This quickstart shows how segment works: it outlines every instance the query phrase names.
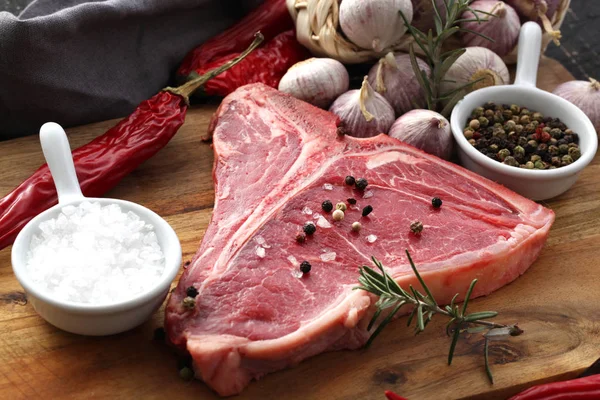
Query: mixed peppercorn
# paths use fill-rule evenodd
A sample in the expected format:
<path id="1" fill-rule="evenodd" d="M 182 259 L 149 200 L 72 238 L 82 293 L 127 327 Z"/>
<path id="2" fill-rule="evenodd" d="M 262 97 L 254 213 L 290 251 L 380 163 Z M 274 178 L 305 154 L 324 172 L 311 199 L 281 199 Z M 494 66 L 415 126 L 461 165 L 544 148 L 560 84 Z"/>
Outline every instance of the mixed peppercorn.
<path id="1" fill-rule="evenodd" d="M 553 169 L 569 165 L 581 157 L 578 135 L 557 118 L 547 117 L 540 113 L 514 104 L 510 105 L 499 105 L 489 102 L 480 107 L 475 108 L 466 122 L 466 126 L 463 132 L 466 139 L 481 153 L 494 160 L 511 166 L 529 169 Z"/>

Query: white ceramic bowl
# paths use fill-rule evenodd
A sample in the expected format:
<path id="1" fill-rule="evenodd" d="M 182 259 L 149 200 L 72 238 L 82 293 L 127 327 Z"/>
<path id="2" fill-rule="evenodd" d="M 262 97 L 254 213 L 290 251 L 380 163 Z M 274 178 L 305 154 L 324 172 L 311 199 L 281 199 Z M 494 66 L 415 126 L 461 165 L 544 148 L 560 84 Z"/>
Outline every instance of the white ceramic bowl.
<path id="1" fill-rule="evenodd" d="M 541 29 L 537 23 L 529 22 L 522 26 L 520 34 L 517 72 L 514 85 L 488 87 L 470 93 L 454 107 L 451 117 L 451 128 L 457 144 L 458 153 L 461 164 L 468 169 L 503 185 L 533 200 L 544 200 L 560 195 L 569 189 L 576 181 L 581 170 L 591 162 L 597 150 L 598 142 L 594 126 L 586 115 L 575 105 L 551 93 L 536 88 L 536 80 L 541 44 Z M 464 138 L 463 131 L 472 110 L 489 101 L 500 104 L 515 104 L 540 112 L 545 116 L 558 118 L 579 135 L 581 156 L 578 160 L 567 166 L 549 170 L 530 170 L 509 166 L 491 159 L 481 153 Z"/>
<path id="2" fill-rule="evenodd" d="M 126 331 L 146 321 L 160 306 L 168 293 L 171 283 L 177 274 L 181 263 L 181 247 L 177 235 L 169 224 L 157 214 L 142 206 L 128 201 L 103 198 L 83 198 L 76 177 L 68 141 L 64 132 L 58 124 L 48 123 L 43 126 L 40 132 L 43 150 L 54 179 L 59 197 L 59 204 L 33 218 L 21 231 L 14 242 L 11 255 L 13 270 L 18 281 L 24 288 L 30 302 L 38 314 L 54 326 L 69 332 L 86 335 L 108 335 Z M 161 278 L 152 289 L 128 300 L 106 305 L 97 305 L 58 300 L 50 294 L 38 289 L 26 270 L 27 256 L 32 236 L 38 231 L 40 222 L 57 217 L 64 205 L 76 205 L 83 201 L 98 202 L 103 206 L 111 204 L 118 204 L 124 212 L 131 211 L 137 214 L 143 220 L 153 225 L 160 246 L 165 256 L 165 269 Z"/>

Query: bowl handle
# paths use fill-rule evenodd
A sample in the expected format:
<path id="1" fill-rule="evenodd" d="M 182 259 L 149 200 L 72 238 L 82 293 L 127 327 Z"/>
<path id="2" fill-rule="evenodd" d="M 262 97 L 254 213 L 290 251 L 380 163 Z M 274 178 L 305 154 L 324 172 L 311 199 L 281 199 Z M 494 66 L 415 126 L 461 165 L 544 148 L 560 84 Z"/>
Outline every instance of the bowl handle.
<path id="1" fill-rule="evenodd" d="M 542 33 L 541 28 L 537 22 L 527 22 L 521 27 L 518 44 L 518 53 L 516 77 L 514 84 L 522 86 L 536 87 L 537 75 L 541 49 Z"/>
<path id="2" fill-rule="evenodd" d="M 64 204 L 84 198 L 80 188 L 74 165 L 70 147 L 65 131 L 59 124 L 52 122 L 48 122 L 43 125 L 40 130 L 40 139 L 43 153 L 53 178 L 58 195 L 59 200 L 59 204 Z"/>

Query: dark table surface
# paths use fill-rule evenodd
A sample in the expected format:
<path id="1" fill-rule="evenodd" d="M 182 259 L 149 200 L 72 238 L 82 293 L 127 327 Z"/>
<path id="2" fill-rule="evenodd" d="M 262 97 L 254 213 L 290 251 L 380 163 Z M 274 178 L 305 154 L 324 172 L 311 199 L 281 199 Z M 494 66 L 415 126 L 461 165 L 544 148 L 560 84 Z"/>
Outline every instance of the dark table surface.
<path id="1" fill-rule="evenodd" d="M 547 55 L 558 60 L 578 79 L 586 79 L 590 77 L 600 79 L 600 0 L 572 0 L 571 5 L 561 29 L 563 37 L 560 47 L 550 44 L 546 52 Z M 17 14 L 25 8 L 33 0 L 0 0 L 0 11 L 7 11 Z"/>

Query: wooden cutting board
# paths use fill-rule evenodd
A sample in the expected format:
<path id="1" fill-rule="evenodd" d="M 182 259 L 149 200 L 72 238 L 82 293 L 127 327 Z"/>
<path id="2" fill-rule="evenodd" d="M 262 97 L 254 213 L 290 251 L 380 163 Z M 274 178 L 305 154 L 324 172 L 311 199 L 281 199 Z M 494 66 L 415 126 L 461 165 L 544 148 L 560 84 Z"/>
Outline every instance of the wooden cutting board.
<path id="1" fill-rule="evenodd" d="M 384 390 L 391 389 L 411 399 L 450 399 L 459 398 L 502 399 L 533 384 L 575 377 L 600 355 L 600 157 L 598 155 L 569 192 L 544 204 L 556 212 L 557 218 L 541 256 L 521 278 L 489 296 L 472 302 L 470 311 L 497 310 L 499 322 L 518 323 L 526 331 L 522 336 L 492 343 L 489 349 L 496 382 L 492 387 L 485 378 L 482 355 L 483 341 L 481 335 L 473 335 L 459 342 L 452 367 L 445 365 L 450 339 L 444 335 L 443 319 L 436 317 L 424 333 L 416 337 L 405 326 L 405 317 L 391 324 L 369 350 L 341 351 L 319 355 L 291 369 L 271 374 L 250 385 L 238 399 L 365 399 L 382 400 Z M 80 399 L 185 399 L 215 399 L 215 395 L 200 381 L 184 382 L 178 378 L 177 358 L 172 349 L 153 339 L 153 331 L 163 323 L 163 308 L 141 326 L 128 332 L 110 337 L 83 337 L 60 331 L 38 317 L 11 271 L 10 248 L 0 251 L 0 397 L 8 399 L 55 398 Z M 107 196 L 135 201 L 155 210 L 170 222 L 182 240 L 183 260 L 189 260 L 195 252 L 211 217 L 214 192 L 211 173 L 213 157 L 210 145 L 201 142 L 198 137 L 203 133 L 216 106 L 198 106 L 189 111 L 186 123 L 167 147 L 135 171 Z M 38 167 L 43 159 L 37 137 L 31 137 L 0 143 L 0 195 L 7 193 Z M 539 79 L 541 88 L 551 90 L 559 83 L 573 78 L 558 62 L 546 58 L 542 63 Z M 72 146 L 77 147 L 106 131 L 116 121 L 107 121 L 68 130 Z"/>

